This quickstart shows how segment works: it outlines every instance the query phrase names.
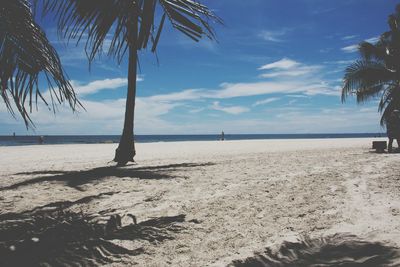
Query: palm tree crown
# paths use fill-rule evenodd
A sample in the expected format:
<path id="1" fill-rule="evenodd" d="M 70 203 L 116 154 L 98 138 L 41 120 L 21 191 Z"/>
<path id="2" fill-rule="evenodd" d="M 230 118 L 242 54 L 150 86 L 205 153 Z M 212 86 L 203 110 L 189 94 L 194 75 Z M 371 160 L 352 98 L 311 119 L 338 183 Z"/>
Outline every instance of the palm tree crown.
<path id="1" fill-rule="evenodd" d="M 64 73 L 57 53 L 50 44 L 44 33 L 33 19 L 31 8 L 28 1 L 24 0 L 1 0 L 0 5 L 0 90 L 1 97 L 10 113 L 15 116 L 13 108 L 15 105 L 27 126 L 34 126 L 30 116 L 34 103 L 36 103 L 36 109 L 38 98 L 42 99 L 49 108 L 55 111 L 55 103 L 67 102 L 73 110 L 80 104 L 67 77 Z M 51 104 L 50 106 L 40 90 L 39 83 L 41 74 L 43 74 L 45 80 L 48 84 Z"/>
<path id="2" fill-rule="evenodd" d="M 348 67 L 345 72 L 344 81 L 344 85 L 342 89 L 342 101 L 346 100 L 347 96 L 351 95 L 355 95 L 358 103 L 362 103 L 377 97 L 381 98 L 378 111 L 382 113 L 381 124 L 386 124 L 387 119 L 392 111 L 400 108 L 400 5 L 397 5 L 395 14 L 389 16 L 388 22 L 390 30 L 382 34 L 377 42 L 373 44 L 366 42 L 362 42 L 358 48 L 361 58 Z"/>
<path id="3" fill-rule="evenodd" d="M 215 35 L 213 30 L 209 23 L 210 20 L 221 22 L 219 18 L 205 6 L 195 1 L 189 0 L 68 0 L 64 1 L 54 0 L 42 0 L 44 13 L 54 12 L 58 18 L 58 27 L 60 36 L 69 40 L 74 39 L 79 42 L 83 39 L 86 43 L 85 48 L 90 62 L 92 62 L 97 55 L 103 51 L 103 45 L 106 40 L 111 41 L 108 50 L 108 55 L 116 58 L 120 64 L 130 45 L 139 50 L 147 48 L 149 41 L 152 44 L 151 51 L 155 52 L 166 18 L 171 22 L 172 26 L 197 42 L 204 36 L 214 40 Z M 132 35 L 131 30 L 138 26 L 138 32 L 136 40 Z M 162 16 L 156 17 L 156 11 L 161 8 L 163 12 Z"/>

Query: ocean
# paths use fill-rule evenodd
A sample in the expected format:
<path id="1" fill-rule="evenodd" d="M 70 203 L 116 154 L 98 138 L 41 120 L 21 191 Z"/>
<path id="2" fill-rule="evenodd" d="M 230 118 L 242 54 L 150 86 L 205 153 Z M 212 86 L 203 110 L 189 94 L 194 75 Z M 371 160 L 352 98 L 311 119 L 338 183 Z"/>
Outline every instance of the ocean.
<path id="1" fill-rule="evenodd" d="M 225 140 L 246 140 L 269 139 L 310 139 L 333 138 L 357 138 L 380 137 L 385 137 L 387 134 L 379 133 L 351 133 L 341 134 L 335 133 L 337 134 L 225 134 Z M 108 143 L 119 143 L 120 135 L 44 135 L 43 138 L 43 144 L 85 144 Z M 219 135 L 135 135 L 135 141 L 139 143 L 160 142 L 187 141 L 211 141 L 218 140 L 222 137 Z M 20 136 L 0 136 L 0 146 L 40 145 L 39 136 Z"/>

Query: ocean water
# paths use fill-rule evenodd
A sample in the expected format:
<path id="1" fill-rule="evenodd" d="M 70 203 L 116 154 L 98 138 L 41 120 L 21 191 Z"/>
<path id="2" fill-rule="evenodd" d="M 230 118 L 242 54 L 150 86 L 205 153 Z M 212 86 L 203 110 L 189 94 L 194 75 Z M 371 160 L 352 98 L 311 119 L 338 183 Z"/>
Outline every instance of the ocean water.
<path id="1" fill-rule="evenodd" d="M 380 137 L 386 136 L 386 134 L 378 133 L 365 133 L 343 134 L 334 134 L 225 134 L 225 140 L 245 140 L 268 139 L 309 139 L 332 138 L 357 138 Z M 107 143 L 119 143 L 120 135 L 45 135 L 43 138 L 43 144 L 84 144 Z M 210 141 L 219 140 L 221 137 L 217 135 L 136 135 L 135 140 L 140 143 L 157 142 L 190 141 Z M 0 146 L 39 145 L 39 136 L 35 136 L 0 136 Z"/>

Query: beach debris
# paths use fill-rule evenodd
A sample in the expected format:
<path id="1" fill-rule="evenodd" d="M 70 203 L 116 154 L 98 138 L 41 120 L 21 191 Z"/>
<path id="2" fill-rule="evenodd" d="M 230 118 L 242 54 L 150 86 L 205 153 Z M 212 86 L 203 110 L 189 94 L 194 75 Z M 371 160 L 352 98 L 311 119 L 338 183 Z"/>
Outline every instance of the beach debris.
<path id="1" fill-rule="evenodd" d="M 377 153 L 383 153 L 387 147 L 387 142 L 385 141 L 373 141 L 372 144 L 372 149 L 375 149 Z"/>

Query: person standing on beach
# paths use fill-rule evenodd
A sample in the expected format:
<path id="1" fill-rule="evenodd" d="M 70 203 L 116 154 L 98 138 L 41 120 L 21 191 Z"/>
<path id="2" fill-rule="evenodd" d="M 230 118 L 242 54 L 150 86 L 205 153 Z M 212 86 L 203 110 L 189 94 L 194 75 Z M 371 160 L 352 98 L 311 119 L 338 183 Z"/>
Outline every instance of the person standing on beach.
<path id="1" fill-rule="evenodd" d="M 39 144 L 43 144 L 44 142 L 44 136 L 39 136 L 38 138 L 38 142 Z"/>
<path id="2" fill-rule="evenodd" d="M 389 139 L 388 150 L 389 154 L 390 153 L 392 152 L 393 142 L 395 138 L 397 143 L 397 144 L 400 149 L 400 123 L 400 111 L 398 110 L 393 110 L 389 116 L 388 120 L 387 121 L 387 135 Z"/>
<path id="3" fill-rule="evenodd" d="M 224 131 L 222 131 L 221 136 L 221 141 L 224 141 L 225 140 L 225 136 Z"/>

